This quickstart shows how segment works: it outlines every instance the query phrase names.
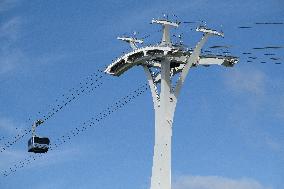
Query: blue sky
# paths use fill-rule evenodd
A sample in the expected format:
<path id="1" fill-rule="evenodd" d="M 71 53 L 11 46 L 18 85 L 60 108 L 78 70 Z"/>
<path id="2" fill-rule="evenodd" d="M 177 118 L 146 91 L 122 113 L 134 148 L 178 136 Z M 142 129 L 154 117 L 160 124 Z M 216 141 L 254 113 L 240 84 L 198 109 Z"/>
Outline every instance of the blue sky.
<path id="1" fill-rule="evenodd" d="M 159 27 L 149 24 L 152 18 L 162 17 L 163 13 L 174 14 L 182 21 L 194 21 L 205 20 L 208 27 L 224 31 L 225 38 L 210 38 L 205 48 L 215 45 L 229 45 L 231 54 L 240 57 L 240 63 L 233 68 L 217 67 L 199 67 L 191 70 L 182 90 L 176 110 L 173 133 L 172 174 L 173 189 L 281 189 L 284 185 L 284 64 L 284 48 L 257 50 L 252 48 L 270 46 L 284 46 L 283 30 L 284 25 L 256 25 L 255 22 L 284 22 L 284 2 L 280 0 L 212 1 L 205 0 L 151 1 L 74 1 L 47 1 L 1 0 L 0 5 L 0 148 L 19 134 L 25 133 L 24 129 L 29 129 L 33 120 L 40 118 L 59 107 L 78 89 L 86 89 L 37 129 L 39 135 L 48 136 L 53 144 L 62 144 L 53 150 L 42 156 L 27 153 L 27 144 L 30 134 L 26 135 L 16 143 L 0 154 L 0 189 L 29 188 L 42 189 L 59 188 L 144 189 L 149 187 L 150 183 L 154 136 L 154 118 L 151 95 L 149 90 L 106 118 L 62 143 L 62 136 L 67 136 L 76 128 L 82 129 L 87 121 L 106 108 L 135 90 L 146 82 L 143 71 L 139 66 L 134 68 L 119 78 L 104 75 L 96 70 L 103 68 L 122 53 L 130 50 L 128 46 L 115 39 L 117 35 L 130 34 L 137 30 L 137 38 L 151 34 L 145 41 L 146 44 L 156 44 L 160 39 Z M 172 33 L 183 33 L 183 42 L 193 48 L 202 35 L 191 30 L 197 24 L 184 24 Z M 2 173 L 10 168 L 15 169 L 14 164 L 32 161 L 7 177 L 3 177 Z M 89 92 L 93 80 L 102 75 L 100 87 Z M 258 58 L 248 63 L 249 56 Z M 239 26 L 252 26 L 241 30 Z M 268 57 L 265 53 L 276 54 Z M 252 55 L 243 55 L 249 51 Z M 217 54 L 223 51 L 215 50 Z M 274 61 L 271 57 L 280 59 Z"/>

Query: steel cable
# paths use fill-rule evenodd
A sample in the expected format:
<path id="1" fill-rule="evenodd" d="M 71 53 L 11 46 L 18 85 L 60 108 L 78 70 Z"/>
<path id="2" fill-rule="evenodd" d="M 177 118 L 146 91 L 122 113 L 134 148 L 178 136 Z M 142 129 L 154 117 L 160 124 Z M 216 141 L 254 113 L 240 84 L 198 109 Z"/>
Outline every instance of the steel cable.
<path id="1" fill-rule="evenodd" d="M 124 97 L 120 99 L 113 104 L 109 106 L 104 110 L 92 117 L 88 120 L 84 122 L 83 123 L 82 125 L 71 130 L 66 134 L 56 139 L 54 144 L 50 144 L 50 151 L 54 150 L 74 137 L 87 130 L 88 128 L 98 126 L 99 123 L 103 120 L 129 103 L 141 95 L 148 90 L 148 84 L 146 83 L 139 87 L 135 90 Z M 44 157 L 45 156 L 41 154 L 37 154 L 35 155 L 30 155 L 26 158 L 23 160 L 16 163 L 9 168 L 3 171 L 2 174 L 3 177 L 6 177 L 17 171 L 17 170 L 26 166 L 30 164 L 38 159 L 42 157 Z"/>
<path id="2" fill-rule="evenodd" d="M 78 98 L 83 94 L 86 93 L 88 94 L 92 92 L 103 84 L 102 80 L 104 75 L 102 70 L 98 70 L 97 72 L 93 73 L 86 77 L 86 79 L 79 83 L 79 87 L 75 88 L 69 89 L 67 94 L 60 95 L 65 98 L 59 103 L 58 104 L 59 100 L 58 99 L 54 100 L 58 103 L 56 105 L 52 106 L 51 107 L 49 112 L 45 114 L 40 115 L 44 121 L 46 121 L 50 119 L 72 102 Z M 12 146 L 21 139 L 28 134 L 31 133 L 31 125 L 30 128 L 26 128 L 21 132 L 19 133 L 10 140 L 4 143 L 2 147 L 0 147 L 0 153 L 4 152 L 5 151 Z"/>

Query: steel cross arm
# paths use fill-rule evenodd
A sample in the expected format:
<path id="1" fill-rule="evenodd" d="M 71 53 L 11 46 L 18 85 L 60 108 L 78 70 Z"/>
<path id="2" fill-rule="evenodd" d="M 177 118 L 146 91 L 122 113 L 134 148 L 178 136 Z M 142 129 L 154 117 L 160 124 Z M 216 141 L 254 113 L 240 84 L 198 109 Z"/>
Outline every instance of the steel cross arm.
<path id="1" fill-rule="evenodd" d="M 193 64 L 197 62 L 201 53 L 201 50 L 208 38 L 211 34 L 207 33 L 206 32 L 200 41 L 199 41 L 191 55 L 187 59 L 186 63 L 183 69 L 182 70 L 181 74 L 175 87 L 174 94 L 175 99 L 177 99 L 180 92 L 182 86 L 185 80 L 189 70 Z"/>

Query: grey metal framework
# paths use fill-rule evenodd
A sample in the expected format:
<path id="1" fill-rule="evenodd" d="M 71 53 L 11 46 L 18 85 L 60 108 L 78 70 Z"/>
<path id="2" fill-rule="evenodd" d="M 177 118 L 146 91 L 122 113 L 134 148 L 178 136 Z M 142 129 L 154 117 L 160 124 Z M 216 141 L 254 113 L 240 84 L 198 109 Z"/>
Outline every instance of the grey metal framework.
<path id="1" fill-rule="evenodd" d="M 163 27 L 162 42 L 158 45 L 148 46 L 138 48 L 137 43 L 143 43 L 143 41 L 132 37 L 119 37 L 119 39 L 129 43 L 133 50 L 131 52 L 124 54 L 119 58 L 115 60 L 112 64 L 108 66 L 105 72 L 114 76 L 119 76 L 134 66 L 142 66 L 145 72 L 151 91 L 154 105 L 155 115 L 155 141 L 153 161 L 151 183 L 150 189 L 171 189 L 171 145 L 172 129 L 174 114 L 179 93 L 190 68 L 199 66 L 222 65 L 228 67 L 234 66 L 238 61 L 238 57 L 215 55 L 202 55 L 201 50 L 208 38 L 209 37 L 214 35 L 224 37 L 223 33 L 203 27 L 198 27 L 196 31 L 202 32 L 203 36 L 192 51 L 183 47 L 183 45 L 175 45 L 171 43 L 170 36 L 170 27 L 178 27 L 179 23 L 168 21 L 170 20 L 154 20 L 153 18 L 152 23 L 159 24 Z M 177 74 L 179 73 L 176 85 L 172 83 L 172 79 Z"/>

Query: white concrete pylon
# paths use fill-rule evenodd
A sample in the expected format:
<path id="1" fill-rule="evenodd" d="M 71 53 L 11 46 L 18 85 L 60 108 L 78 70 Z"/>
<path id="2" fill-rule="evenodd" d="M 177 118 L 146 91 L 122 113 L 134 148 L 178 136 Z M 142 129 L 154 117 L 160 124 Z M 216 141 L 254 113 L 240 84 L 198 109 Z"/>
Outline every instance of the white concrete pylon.
<path id="1" fill-rule="evenodd" d="M 224 37 L 223 33 L 203 27 L 199 27 L 196 31 L 203 32 L 203 36 L 196 46 L 193 51 L 186 49 L 181 46 L 176 46 L 171 44 L 169 31 L 170 27 L 178 27 L 178 23 L 167 21 L 169 20 L 154 20 L 153 18 L 152 23 L 162 24 L 163 32 L 162 42 L 158 45 L 153 45 L 137 48 L 133 48 L 132 52 L 127 53 L 116 59 L 113 63 L 109 65 L 105 72 L 111 75 L 119 76 L 134 66 L 139 65 L 143 66 L 151 91 L 154 105 L 155 115 L 155 141 L 152 170 L 151 183 L 150 189 L 171 189 L 171 153 L 172 127 L 177 100 L 190 68 L 200 66 L 221 65 L 227 67 L 233 67 L 238 61 L 238 57 L 215 55 L 201 55 L 201 50 L 209 37 L 214 35 Z M 171 80 L 174 74 L 180 74 L 176 85 L 173 87 Z M 156 74 L 152 74 L 152 69 L 156 69 L 160 71 Z M 123 39 L 124 41 L 128 42 L 132 41 L 129 39 Z M 160 91 L 158 91 L 158 84 L 160 84 Z"/>
<path id="2" fill-rule="evenodd" d="M 155 113 L 155 141 L 153 161 L 151 183 L 150 189 L 171 189 L 171 147 L 172 127 L 177 98 L 180 92 L 182 86 L 184 82 L 189 70 L 193 64 L 197 62 L 200 55 L 202 46 L 204 45 L 208 38 L 209 34 L 205 34 L 199 43 L 198 43 L 190 57 L 188 57 L 187 62 L 184 67 L 180 75 L 177 85 L 174 88 L 171 83 L 170 66 L 170 61 L 165 58 L 161 63 L 161 87 L 160 94 L 158 94 L 156 85 L 151 74 L 150 70 L 151 69 L 144 65 L 144 70 L 146 74 L 148 80 L 152 95 L 154 105 Z"/>

